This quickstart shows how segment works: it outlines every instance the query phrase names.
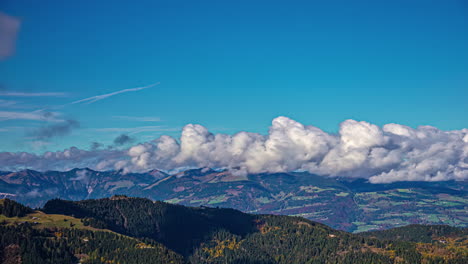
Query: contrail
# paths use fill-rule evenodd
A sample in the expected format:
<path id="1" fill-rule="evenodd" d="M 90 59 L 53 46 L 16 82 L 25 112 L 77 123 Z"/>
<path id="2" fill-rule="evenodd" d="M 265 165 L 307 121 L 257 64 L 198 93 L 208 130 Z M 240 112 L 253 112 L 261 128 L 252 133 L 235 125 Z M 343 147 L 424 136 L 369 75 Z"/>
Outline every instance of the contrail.
<path id="1" fill-rule="evenodd" d="M 152 87 L 161 84 L 158 82 L 153 84 L 141 87 L 131 88 L 125 89 L 118 91 L 106 94 L 94 96 L 88 98 L 82 99 L 68 103 L 51 107 L 47 107 L 30 112 L 22 113 L 17 114 L 4 112 L 0 113 L 0 121 L 4 121 L 13 119 L 17 119 L 20 117 L 19 119 L 44 120 L 47 120 L 47 113 L 41 117 L 39 117 L 39 113 L 43 113 L 48 110 L 54 109 L 54 110 L 63 108 L 70 105 L 82 103 L 89 104 L 99 101 L 118 94 L 129 92 L 133 92 L 138 91 Z M 64 121 L 59 119 L 53 119 L 52 121 Z"/>
<path id="2" fill-rule="evenodd" d="M 70 103 L 71 104 L 83 103 L 90 104 L 107 98 L 118 94 L 129 92 L 133 92 L 138 91 L 152 87 L 160 84 L 160 82 L 159 82 L 146 86 L 133 88 L 125 89 L 118 91 L 106 94 L 94 96 L 87 98 L 75 101 Z"/>

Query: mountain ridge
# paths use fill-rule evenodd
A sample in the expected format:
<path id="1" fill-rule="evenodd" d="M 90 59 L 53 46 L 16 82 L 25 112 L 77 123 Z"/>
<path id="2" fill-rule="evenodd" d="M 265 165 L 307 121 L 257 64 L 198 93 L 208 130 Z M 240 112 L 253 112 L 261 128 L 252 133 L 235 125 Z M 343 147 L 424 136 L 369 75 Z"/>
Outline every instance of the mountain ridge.
<path id="1" fill-rule="evenodd" d="M 0 197 L 9 197 L 33 207 L 41 207 L 48 199 L 59 198 L 72 200 L 95 199 L 119 194 L 149 198 L 153 200 L 162 200 L 172 203 L 193 206 L 213 206 L 238 209 L 245 212 L 254 213 L 280 214 L 300 216 L 329 225 L 342 230 L 358 232 L 395 227 L 414 223 L 427 224 L 448 224 L 456 226 L 467 226 L 468 216 L 464 209 L 468 204 L 468 182 L 399 182 L 388 184 L 370 184 L 363 179 L 331 178 L 318 176 L 304 172 L 251 174 L 246 176 L 233 175 L 229 171 L 204 168 L 192 169 L 172 174 L 154 170 L 147 173 L 124 173 L 120 171 L 96 171 L 85 168 L 80 170 L 76 168 L 65 172 L 52 171 L 40 172 L 29 170 L 0 173 Z"/>

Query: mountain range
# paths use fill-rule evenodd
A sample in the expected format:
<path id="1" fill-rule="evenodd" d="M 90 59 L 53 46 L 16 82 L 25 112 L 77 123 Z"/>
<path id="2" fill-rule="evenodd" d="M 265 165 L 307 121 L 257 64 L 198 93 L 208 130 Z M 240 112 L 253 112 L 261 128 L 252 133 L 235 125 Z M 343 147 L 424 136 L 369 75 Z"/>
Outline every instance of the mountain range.
<path id="1" fill-rule="evenodd" d="M 85 168 L 66 171 L 51 171 L 41 172 L 30 170 L 24 170 L 16 172 L 0 172 L 0 197 L 13 199 L 32 207 L 42 207 L 48 200 L 56 198 L 71 200 L 96 199 L 116 195 L 124 195 L 140 197 L 181 205 L 232 208 L 248 213 L 298 216 L 322 223 L 337 229 L 352 232 L 359 232 L 385 229 L 412 224 L 444 224 L 461 227 L 468 226 L 468 185 L 466 181 L 424 182 L 397 182 L 389 184 L 372 184 L 363 179 L 337 178 L 323 177 L 303 172 L 251 174 L 247 175 L 235 175 L 226 170 L 218 170 L 207 168 L 191 169 L 172 174 L 157 170 L 153 170 L 145 173 L 124 173 L 120 171 L 96 171 Z"/>

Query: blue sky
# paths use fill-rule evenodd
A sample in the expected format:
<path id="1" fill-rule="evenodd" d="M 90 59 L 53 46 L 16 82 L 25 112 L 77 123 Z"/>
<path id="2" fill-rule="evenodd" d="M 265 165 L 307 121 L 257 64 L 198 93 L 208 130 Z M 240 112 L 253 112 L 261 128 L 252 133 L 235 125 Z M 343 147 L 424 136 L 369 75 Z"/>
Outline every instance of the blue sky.
<path id="1" fill-rule="evenodd" d="M 75 120 L 81 124 L 69 133 L 44 139 L 37 139 L 34 135 L 36 130 L 50 126 L 55 122 L 14 119 L 0 120 L 0 151 L 33 151 L 58 150 L 73 146 L 86 148 L 95 141 L 108 145 L 121 133 L 131 134 L 138 142 L 150 140 L 164 134 L 177 136 L 186 123 L 201 123 L 213 132 L 232 133 L 243 131 L 266 133 L 272 119 L 282 115 L 333 133 L 337 131 L 339 123 L 347 119 L 363 120 L 376 124 L 397 123 L 410 126 L 431 125 L 444 130 L 468 128 L 468 6 L 465 1 L 179 1 L 138 1 L 138 5 L 125 1 L 46 1 L 5 0 L 0 5 L 0 11 L 21 20 L 15 53 L 0 62 L 1 112 L 29 113 L 41 108 L 58 113 L 63 120 Z M 89 104 L 58 106 L 89 97 L 156 83 L 161 83 L 151 88 L 120 94 Z M 11 96 L 12 92 L 33 93 L 65 93 L 60 96 Z"/>

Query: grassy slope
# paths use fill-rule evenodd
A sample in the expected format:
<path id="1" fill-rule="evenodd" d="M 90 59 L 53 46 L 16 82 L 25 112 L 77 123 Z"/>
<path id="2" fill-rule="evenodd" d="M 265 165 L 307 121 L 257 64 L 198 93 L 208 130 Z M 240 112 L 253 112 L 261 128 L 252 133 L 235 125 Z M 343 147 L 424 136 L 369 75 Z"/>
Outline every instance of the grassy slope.
<path id="1" fill-rule="evenodd" d="M 24 222 L 28 222 L 32 224 L 36 224 L 34 228 L 73 228 L 89 230 L 94 231 L 98 230 L 111 232 L 110 230 L 98 229 L 88 226 L 83 225 L 80 219 L 75 217 L 57 214 L 47 214 L 41 211 L 34 211 L 34 213 L 29 214 L 23 217 L 7 217 L 4 215 L 0 215 L 0 222 L 6 221 L 7 224 L 13 225 L 17 225 Z"/>

